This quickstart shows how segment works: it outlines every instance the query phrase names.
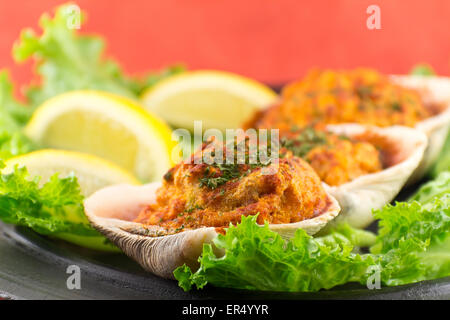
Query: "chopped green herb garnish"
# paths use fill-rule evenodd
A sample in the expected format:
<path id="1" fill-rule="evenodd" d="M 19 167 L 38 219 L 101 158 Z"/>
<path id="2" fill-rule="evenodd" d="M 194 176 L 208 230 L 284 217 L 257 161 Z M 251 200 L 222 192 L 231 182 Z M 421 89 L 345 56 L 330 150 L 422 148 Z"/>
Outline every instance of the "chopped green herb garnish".
<path id="1" fill-rule="evenodd" d="M 252 169 L 255 169 L 269 165 L 271 163 L 271 159 L 263 163 L 260 159 L 260 153 L 258 148 L 256 156 L 257 163 L 250 163 L 250 158 L 248 150 L 246 150 L 244 164 L 238 164 L 237 154 L 238 155 L 237 145 L 234 141 L 234 148 L 231 146 L 225 149 L 225 155 L 231 149 L 233 148 L 234 162 L 230 163 L 218 164 L 214 163 L 204 169 L 204 176 L 200 180 L 200 187 L 206 186 L 211 189 L 215 189 L 220 186 L 228 182 L 242 177 L 251 173 Z M 245 165 L 251 168 L 243 171 L 244 165 Z M 213 150 L 210 155 L 214 158 L 215 154 Z M 217 170 L 212 170 L 213 167 Z"/>
<path id="2" fill-rule="evenodd" d="M 163 176 L 164 180 L 169 181 L 173 178 L 173 174 L 172 171 L 169 171 Z"/>
<path id="3" fill-rule="evenodd" d="M 299 134 L 294 138 L 285 138 L 287 137 L 281 139 L 281 146 L 289 150 L 296 156 L 301 157 L 305 157 L 309 151 L 316 147 L 321 145 L 325 145 L 328 143 L 326 135 L 324 132 L 318 131 L 311 127 L 307 127 L 299 132 Z"/>
<path id="4" fill-rule="evenodd" d="M 368 96 L 372 93 L 372 88 L 369 86 L 359 86 L 356 90 L 357 93 L 360 98 L 364 98 Z"/>
<path id="5" fill-rule="evenodd" d="M 393 110 L 397 111 L 401 111 L 401 105 L 397 102 L 393 102 L 391 106 Z"/>
<path id="6" fill-rule="evenodd" d="M 179 227 L 180 228 L 175 229 L 175 233 L 176 232 L 182 231 L 185 227 L 184 224 Z"/>
<path id="7" fill-rule="evenodd" d="M 342 135 L 337 136 L 340 138 L 338 139 L 344 140 L 351 141 L 351 140 L 348 136 Z"/>
<path id="8" fill-rule="evenodd" d="M 235 179 L 241 177 L 241 173 L 240 173 L 238 164 L 214 164 L 214 166 L 220 170 L 221 175 L 216 177 L 216 173 L 211 174 L 209 168 L 210 167 L 206 168 L 204 177 L 200 179 L 200 187 L 206 186 L 211 189 L 214 189 L 221 185 L 225 184 L 227 182 Z"/>
<path id="9" fill-rule="evenodd" d="M 197 205 L 195 205 L 191 207 L 186 209 L 185 212 L 190 213 L 191 213 L 196 210 L 200 210 L 204 209 L 200 206 L 196 204 Z M 178 215 L 182 215 L 184 214 L 180 214 Z"/>

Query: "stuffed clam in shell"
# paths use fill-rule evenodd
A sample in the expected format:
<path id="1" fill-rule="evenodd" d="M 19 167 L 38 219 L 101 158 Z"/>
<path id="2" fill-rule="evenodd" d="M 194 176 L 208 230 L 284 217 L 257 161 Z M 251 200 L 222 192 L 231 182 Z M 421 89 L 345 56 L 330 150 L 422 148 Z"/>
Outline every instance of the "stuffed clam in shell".
<path id="1" fill-rule="evenodd" d="M 142 186 L 120 185 L 108 187 L 98 191 L 85 200 L 85 212 L 92 225 L 148 271 L 165 278 L 173 278 L 173 271 L 179 266 L 185 264 L 195 269 L 204 243 L 209 243 L 220 233 L 224 233 L 229 225 L 239 223 L 242 215 L 258 215 L 257 223 L 262 225 L 268 223 L 270 229 L 278 233 L 285 238 L 291 238 L 299 228 L 312 235 L 317 232 L 338 215 L 340 208 L 336 199 L 327 192 L 314 170 L 303 159 L 296 157 L 288 157 L 279 159 L 278 163 L 266 164 L 194 164 L 195 153 L 189 160 L 180 163 L 168 171 L 161 183 L 157 182 Z M 206 143 L 202 150 L 208 150 Z"/>

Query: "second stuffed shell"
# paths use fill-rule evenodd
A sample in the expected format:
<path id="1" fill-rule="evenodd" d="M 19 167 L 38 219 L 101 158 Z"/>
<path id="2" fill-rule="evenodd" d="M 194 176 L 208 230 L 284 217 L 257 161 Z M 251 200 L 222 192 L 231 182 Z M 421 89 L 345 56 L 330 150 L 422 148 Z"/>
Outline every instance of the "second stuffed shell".
<path id="1" fill-rule="evenodd" d="M 446 77 L 428 76 L 392 76 L 392 79 L 397 83 L 405 87 L 414 89 L 420 92 L 425 104 L 431 107 L 435 106 L 436 110 L 434 115 L 417 123 L 415 127 L 426 134 L 428 138 L 428 145 L 423 159 L 418 167 L 410 179 L 410 183 L 418 181 L 431 167 L 436 161 L 442 149 L 450 128 L 450 78 Z"/>
<path id="2" fill-rule="evenodd" d="M 335 222 L 344 221 L 355 227 L 364 228 L 374 221 L 372 211 L 381 208 L 392 201 L 406 183 L 421 162 L 427 145 L 427 139 L 426 135 L 415 129 L 399 126 L 395 126 L 384 128 L 363 126 L 355 124 L 344 124 L 340 125 L 329 125 L 326 129 L 336 134 L 343 135 L 356 140 L 369 142 L 380 151 L 383 168 L 379 171 L 363 175 L 340 185 L 332 186 L 326 186 L 327 190 L 337 199 L 342 209 L 341 215 Z"/>
<path id="3" fill-rule="evenodd" d="M 335 221 L 344 221 L 355 227 L 363 228 L 367 226 L 374 220 L 371 210 L 380 208 L 394 199 L 418 166 L 422 159 L 427 143 L 427 136 L 418 130 L 400 126 L 396 126 L 384 128 L 354 124 L 339 124 L 316 128 L 310 127 L 281 132 L 281 153 L 290 154 L 301 157 L 310 164 L 325 184 L 327 189 L 339 202 L 342 209 L 340 215 Z"/>
<path id="4" fill-rule="evenodd" d="M 428 145 L 422 161 L 410 178 L 408 185 L 421 179 L 435 162 L 442 148 L 450 127 L 450 78 L 433 76 L 387 76 L 370 69 L 359 68 L 351 70 L 312 70 L 307 76 L 284 87 L 278 103 L 257 113 L 248 123 L 244 124 L 244 128 L 278 128 L 282 130 L 288 130 L 295 126 L 303 128 L 310 125 L 323 124 L 356 123 L 381 127 L 400 125 L 418 129 L 426 134 L 428 138 Z"/>

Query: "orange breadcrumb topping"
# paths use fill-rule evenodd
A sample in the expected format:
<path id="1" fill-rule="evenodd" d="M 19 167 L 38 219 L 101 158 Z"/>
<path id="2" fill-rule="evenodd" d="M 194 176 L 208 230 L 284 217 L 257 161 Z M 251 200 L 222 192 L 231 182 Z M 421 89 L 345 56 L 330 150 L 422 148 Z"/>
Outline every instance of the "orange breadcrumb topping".
<path id="1" fill-rule="evenodd" d="M 292 223 L 317 216 L 324 212 L 330 203 L 319 178 L 312 168 L 301 158 L 287 156 L 279 160 L 279 164 L 236 164 L 222 165 L 202 163 L 198 164 L 182 162 L 174 167 L 166 174 L 162 185 L 157 192 L 157 200 L 155 204 L 150 205 L 141 212 L 136 221 L 144 224 L 162 226 L 170 233 L 175 233 L 187 229 L 193 229 L 201 227 L 216 227 L 219 232 L 228 226 L 240 222 L 241 216 L 254 215 L 258 214 L 257 223 L 262 224 L 266 222 L 273 224 Z M 262 168 L 269 170 L 269 174 L 262 174 Z M 203 150 L 211 147 L 205 144 Z M 223 146 L 225 155 L 228 148 Z M 200 149 L 191 159 L 200 153 Z"/>
<path id="2" fill-rule="evenodd" d="M 245 126 L 257 128 L 275 128 L 286 129 L 294 125 L 301 127 L 315 123 L 330 124 L 353 122 L 375 125 L 382 127 L 394 125 L 402 125 L 413 127 L 418 122 L 432 115 L 432 111 L 425 106 L 419 94 L 416 90 L 406 88 L 394 83 L 387 77 L 373 70 L 361 68 L 347 71 L 313 70 L 302 80 L 291 83 L 284 88 L 281 95 L 281 102 L 275 106 L 259 113 Z"/>

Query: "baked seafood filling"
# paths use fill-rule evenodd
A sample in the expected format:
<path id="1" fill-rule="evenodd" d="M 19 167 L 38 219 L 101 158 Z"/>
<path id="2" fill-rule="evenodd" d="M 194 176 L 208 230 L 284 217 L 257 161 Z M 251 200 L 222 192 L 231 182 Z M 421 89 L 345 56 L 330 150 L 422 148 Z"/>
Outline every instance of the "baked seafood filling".
<path id="1" fill-rule="evenodd" d="M 280 152 L 281 156 L 292 154 L 294 156 L 300 157 L 307 161 L 316 172 L 322 181 L 331 186 L 341 185 L 355 179 L 360 176 L 377 172 L 384 169 L 383 160 L 384 150 L 365 140 L 363 136 L 355 137 L 340 135 L 316 127 L 310 126 L 303 128 L 294 126 L 289 130 L 280 132 Z"/>
<path id="2" fill-rule="evenodd" d="M 345 124 L 329 125 L 318 124 L 301 128 L 294 126 L 289 130 L 280 130 L 280 157 L 300 157 L 310 164 L 324 183 L 326 188 L 338 201 L 341 207 L 341 211 L 337 220 L 346 222 L 355 227 L 367 227 L 374 219 L 371 210 L 380 208 L 394 199 L 419 165 L 427 145 L 427 138 L 425 134 L 418 130 L 402 126 L 380 127 L 356 124 Z"/>
<path id="3" fill-rule="evenodd" d="M 419 122 L 442 112 L 446 108 L 442 104 L 425 101 L 418 90 L 406 87 L 392 81 L 390 77 L 381 74 L 374 70 L 361 68 L 347 71 L 313 70 L 303 79 L 287 85 L 282 91 L 280 103 L 258 114 L 248 123 L 250 127 L 278 128 L 282 129 L 294 125 L 302 127 L 318 122 L 326 124 L 349 123 L 358 123 L 374 125 L 382 127 L 394 125 L 401 125 L 413 127 Z"/>
<path id="4" fill-rule="evenodd" d="M 291 83 L 284 88 L 277 103 L 263 110 L 256 112 L 251 119 L 242 124 L 244 128 L 257 128 L 278 129 L 282 131 L 287 131 L 294 126 L 302 128 L 309 126 L 348 123 L 356 123 L 381 127 L 387 127 L 399 125 L 415 128 L 427 135 L 428 143 L 423 158 L 408 180 L 408 185 L 420 180 L 433 165 L 442 149 L 450 127 L 450 78 L 433 76 L 424 77 L 420 76 L 401 76 L 383 75 L 372 69 L 359 68 L 352 70 L 343 71 L 325 70 L 313 70 L 304 79 Z"/>
<path id="5" fill-rule="evenodd" d="M 201 157 L 202 152 L 217 154 L 217 148 L 222 148 L 222 154 L 227 154 L 234 149 L 232 145 L 218 144 L 210 142 L 204 144 L 202 148 L 187 161 L 181 163 L 172 168 L 164 177 L 163 185 L 156 192 L 156 203 L 148 205 L 139 215 L 135 221 L 147 225 L 157 225 L 166 229 L 168 233 L 176 233 L 184 230 L 195 229 L 201 227 L 215 227 L 219 232 L 231 224 L 238 224 L 243 216 L 254 215 L 258 214 L 257 223 L 262 224 L 289 224 L 317 217 L 326 210 L 329 204 L 329 200 L 318 176 L 306 161 L 291 154 L 287 154 L 275 163 L 250 163 L 248 148 L 245 152 L 245 163 L 239 164 L 194 163 L 195 157 Z M 211 160 L 216 160 L 214 155 Z"/>

